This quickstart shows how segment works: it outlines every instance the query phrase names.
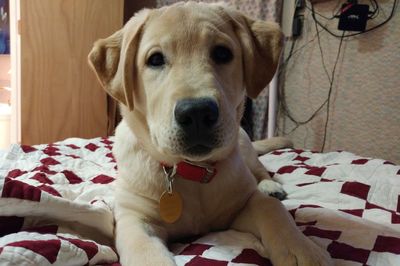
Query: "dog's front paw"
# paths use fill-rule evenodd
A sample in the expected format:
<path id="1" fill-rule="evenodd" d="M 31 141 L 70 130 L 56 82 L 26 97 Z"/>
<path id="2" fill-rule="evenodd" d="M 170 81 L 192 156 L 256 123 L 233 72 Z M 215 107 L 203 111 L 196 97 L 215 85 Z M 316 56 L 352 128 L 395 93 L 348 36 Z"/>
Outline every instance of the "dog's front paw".
<path id="1" fill-rule="evenodd" d="M 132 252 L 128 258 L 121 257 L 120 260 L 122 266 L 138 266 L 136 265 L 145 266 L 152 266 L 156 265 L 169 266 L 176 266 L 176 264 L 172 256 L 165 256 L 161 254 L 157 254 L 153 253 L 152 256 L 148 256 L 149 252 L 146 253 L 148 254 L 142 254 L 134 252 Z"/>
<path id="2" fill-rule="evenodd" d="M 317 245 L 305 236 L 303 241 L 294 245 L 292 245 L 287 242 L 283 243 L 283 248 L 279 249 L 273 248 L 273 252 L 271 252 L 271 260 L 274 266 L 333 266 L 334 264 L 328 252 Z"/>
<path id="3" fill-rule="evenodd" d="M 283 189 L 282 185 L 277 182 L 274 181 L 269 179 L 263 179 L 258 185 L 258 189 L 265 194 L 276 198 L 280 200 L 284 200 L 286 198 L 287 194 Z"/>
<path id="4" fill-rule="evenodd" d="M 168 266 L 176 266 L 175 260 L 173 255 L 162 242 L 161 240 L 157 238 L 141 239 L 137 238 L 137 243 L 130 245 L 127 242 L 126 245 L 122 246 L 123 243 L 117 243 L 117 249 L 119 253 L 120 257 L 120 262 L 122 266 L 153 266 L 157 265 Z"/>

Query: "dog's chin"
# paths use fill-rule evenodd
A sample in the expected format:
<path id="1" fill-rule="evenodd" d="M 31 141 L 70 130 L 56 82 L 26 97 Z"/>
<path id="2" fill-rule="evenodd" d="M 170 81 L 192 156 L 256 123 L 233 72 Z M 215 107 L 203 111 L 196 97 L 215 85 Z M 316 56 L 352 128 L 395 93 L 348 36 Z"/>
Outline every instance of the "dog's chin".
<path id="1" fill-rule="evenodd" d="M 166 146 L 162 147 L 158 146 L 157 151 L 158 149 L 158 157 L 160 157 L 167 161 L 179 161 L 183 160 L 196 161 L 203 161 L 208 159 L 212 156 L 214 148 L 204 145 L 194 145 L 189 147 L 181 146 Z"/>
<path id="2" fill-rule="evenodd" d="M 188 158 L 185 159 L 196 160 L 203 160 L 211 156 L 212 152 L 214 149 L 214 148 L 209 146 L 198 144 L 199 145 L 194 145 L 186 148 L 184 152 L 183 153 L 184 156 Z"/>
<path id="3" fill-rule="evenodd" d="M 231 151 L 234 146 L 230 140 L 229 142 L 223 141 L 225 139 L 214 140 L 210 138 L 209 140 L 205 141 L 198 141 L 194 143 L 188 143 L 183 140 L 168 142 L 160 142 L 156 141 L 153 146 L 158 152 L 158 157 L 165 161 L 179 161 L 186 160 L 194 162 L 218 161 L 224 158 Z M 163 145 L 159 144 L 163 143 Z"/>
<path id="4" fill-rule="evenodd" d="M 233 147 L 227 146 L 214 146 L 216 147 L 203 146 L 197 145 L 199 146 L 193 146 L 189 148 L 186 149 L 181 155 L 184 160 L 188 160 L 194 162 L 216 162 L 221 160 L 227 156 L 232 150 Z"/>
<path id="5" fill-rule="evenodd" d="M 161 150 L 159 150 L 161 158 L 165 161 L 180 161 L 187 160 L 193 162 L 215 162 L 225 158 L 228 153 L 232 150 L 230 147 L 217 146 L 197 145 L 192 146 L 175 148 L 173 149 L 169 148 L 165 148 Z"/>

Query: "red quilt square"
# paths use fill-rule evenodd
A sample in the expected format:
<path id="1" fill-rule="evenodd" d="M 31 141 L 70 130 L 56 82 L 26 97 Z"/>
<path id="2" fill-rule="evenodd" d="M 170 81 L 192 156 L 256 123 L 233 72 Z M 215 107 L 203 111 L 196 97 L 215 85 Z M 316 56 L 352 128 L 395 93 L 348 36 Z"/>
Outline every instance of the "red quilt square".
<path id="1" fill-rule="evenodd" d="M 226 261 L 222 261 L 205 258 L 198 256 L 197 256 L 194 258 L 186 264 L 184 265 L 187 266 L 227 266 L 228 264 L 228 262 Z"/>
<path id="2" fill-rule="evenodd" d="M 243 249 L 243 250 L 240 255 L 238 255 L 234 260 L 233 258 L 232 262 L 236 263 L 253 264 L 261 266 L 272 266 L 271 262 L 268 259 L 261 256 L 254 250 L 252 249 Z"/>
<path id="3" fill-rule="evenodd" d="M 362 183 L 356 182 L 345 182 L 342 186 L 340 193 L 341 191 L 341 193 L 356 197 L 362 199 L 366 200 L 370 189 L 370 186 Z"/>
<path id="4" fill-rule="evenodd" d="M 400 238 L 392 237 L 388 236 L 384 236 L 378 235 L 374 246 L 373 251 L 382 252 L 388 252 L 396 254 L 400 254 Z"/>
<path id="5" fill-rule="evenodd" d="M 333 240 L 337 240 L 340 236 L 341 235 L 341 231 L 327 230 L 317 228 L 312 226 L 308 226 L 303 232 L 306 236 L 315 236 L 321 238 L 325 238 Z"/>
<path id="6" fill-rule="evenodd" d="M 359 248 L 356 248 L 346 244 L 333 241 L 328 247 L 327 249 L 329 253 L 330 253 L 332 258 L 334 258 L 346 260 L 353 261 L 365 264 L 367 262 L 370 252 L 370 250 L 363 249 Z"/>

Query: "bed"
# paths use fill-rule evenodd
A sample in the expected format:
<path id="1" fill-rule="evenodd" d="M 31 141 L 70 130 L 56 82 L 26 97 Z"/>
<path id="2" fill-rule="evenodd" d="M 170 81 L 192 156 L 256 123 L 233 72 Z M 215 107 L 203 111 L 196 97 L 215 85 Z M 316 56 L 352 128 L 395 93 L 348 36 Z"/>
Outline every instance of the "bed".
<path id="1" fill-rule="evenodd" d="M 81 139 L 74 138 L 51 144 L 31 146 L 15 145 L 7 152 L 0 154 L 0 265 L 119 265 L 118 256 L 112 245 L 114 223 L 112 214 L 113 206 L 112 189 L 118 168 L 111 152 L 114 138 Z M 274 178 L 282 184 L 289 196 L 283 202 L 303 233 L 329 252 L 337 265 L 400 265 L 400 167 L 387 161 L 362 157 L 343 151 L 324 153 L 295 149 L 285 149 L 272 152 L 260 158 Z M 260 243 L 252 235 L 229 230 L 196 237 L 169 245 L 178 265 L 271 265 L 268 259 L 264 258 Z"/>

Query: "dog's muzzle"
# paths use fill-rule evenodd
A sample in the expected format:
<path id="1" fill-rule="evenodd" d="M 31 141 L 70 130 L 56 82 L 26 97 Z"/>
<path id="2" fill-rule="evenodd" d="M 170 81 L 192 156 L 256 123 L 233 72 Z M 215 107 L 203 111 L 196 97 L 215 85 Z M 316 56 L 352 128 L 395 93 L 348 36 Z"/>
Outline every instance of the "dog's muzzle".
<path id="1" fill-rule="evenodd" d="M 174 114 L 176 121 L 183 133 L 183 141 L 185 146 L 185 150 L 188 154 L 195 155 L 204 155 L 210 152 L 217 145 L 217 138 L 216 127 L 219 116 L 219 109 L 216 101 L 211 98 L 190 98 L 178 101 L 175 107 Z"/>

